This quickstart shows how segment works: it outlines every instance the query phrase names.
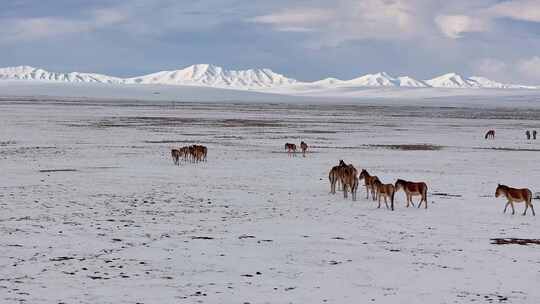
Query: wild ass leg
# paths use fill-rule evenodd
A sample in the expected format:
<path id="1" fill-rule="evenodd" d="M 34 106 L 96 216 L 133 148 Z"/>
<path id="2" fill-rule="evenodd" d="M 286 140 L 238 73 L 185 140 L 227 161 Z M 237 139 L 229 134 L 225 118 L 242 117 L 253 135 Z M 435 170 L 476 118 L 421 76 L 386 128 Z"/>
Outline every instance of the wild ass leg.
<path id="1" fill-rule="evenodd" d="M 512 215 L 516 214 L 515 213 L 515 209 L 514 206 L 513 201 L 510 200 L 510 204 L 512 208 Z"/>
<path id="2" fill-rule="evenodd" d="M 407 194 L 408 200 L 412 206 L 413 207 L 415 207 L 414 202 L 413 204 L 412 196 L 411 194 Z M 409 207 L 409 205 L 406 206 Z"/>

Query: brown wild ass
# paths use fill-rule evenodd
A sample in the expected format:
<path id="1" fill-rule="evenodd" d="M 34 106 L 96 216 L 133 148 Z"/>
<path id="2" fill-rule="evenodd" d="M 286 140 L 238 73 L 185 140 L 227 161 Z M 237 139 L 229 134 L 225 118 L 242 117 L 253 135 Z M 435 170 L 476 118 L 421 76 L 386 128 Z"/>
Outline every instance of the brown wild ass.
<path id="1" fill-rule="evenodd" d="M 359 181 L 357 176 L 358 172 L 356 168 L 351 164 L 350 164 L 343 167 L 342 168 L 341 180 L 343 188 L 344 196 L 344 198 L 347 198 L 347 192 L 350 190 L 353 202 L 354 201 L 356 201 L 356 195 L 358 187 Z"/>
<path id="2" fill-rule="evenodd" d="M 179 165 L 179 159 L 181 154 L 180 150 L 176 149 L 172 148 L 174 149 L 171 149 L 171 156 L 175 165 Z"/>
<path id="3" fill-rule="evenodd" d="M 340 182 L 343 188 L 342 175 L 343 177 L 343 168 L 347 166 L 343 160 L 340 160 L 339 164 L 336 166 L 332 167 L 329 173 L 330 189 L 331 187 L 330 191 L 331 195 L 336 193 L 336 184 L 338 184 L 338 188 Z"/>
<path id="4" fill-rule="evenodd" d="M 535 212 L 532 203 L 532 193 L 529 189 L 525 188 L 521 189 L 512 188 L 505 185 L 498 184 L 498 186 L 496 189 L 495 196 L 498 197 L 503 194 L 507 199 L 507 202 L 504 209 L 503 213 L 505 213 L 509 204 L 512 208 L 512 214 L 515 214 L 514 203 L 523 202 L 525 203 L 525 209 L 522 215 L 526 215 L 527 210 L 530 206 L 533 216 L 535 216 Z"/>
<path id="5" fill-rule="evenodd" d="M 171 155 L 175 164 L 179 166 L 179 161 L 181 157 L 185 161 L 197 162 L 202 161 L 206 161 L 207 157 L 207 152 L 208 150 L 206 146 L 198 145 L 193 145 L 189 146 L 185 146 L 178 149 L 171 149 Z"/>
<path id="6" fill-rule="evenodd" d="M 394 204 L 395 188 L 393 184 L 384 184 L 377 179 L 374 183 L 374 185 L 373 185 L 376 190 L 378 198 L 378 208 L 380 208 L 381 204 L 381 197 L 384 197 L 385 204 L 388 210 L 388 205 L 387 200 L 390 200 L 391 204 L 391 210 L 394 210 Z"/>
<path id="7" fill-rule="evenodd" d="M 301 141 L 300 146 L 302 151 L 303 157 L 305 157 L 307 149 L 308 149 L 308 145 L 303 141 Z"/>
<path id="8" fill-rule="evenodd" d="M 422 196 L 417 208 L 420 208 L 422 202 L 425 202 L 425 207 L 427 210 L 427 194 L 428 188 L 426 183 L 422 182 L 413 182 L 407 181 L 400 179 L 398 179 L 395 184 L 395 192 L 399 191 L 402 187 L 406 195 L 407 201 L 407 207 L 409 207 L 409 202 L 414 208 L 414 204 L 412 200 L 412 196 Z"/>
<path id="9" fill-rule="evenodd" d="M 297 148 L 296 144 L 288 143 L 285 144 L 285 149 L 288 153 L 289 156 L 296 156 L 296 152 Z"/>
<path id="10" fill-rule="evenodd" d="M 364 179 L 364 184 L 366 188 L 366 199 L 369 199 L 369 194 L 371 191 L 372 197 L 372 198 L 375 202 L 376 198 L 376 190 L 373 185 L 375 181 L 379 181 L 378 177 L 374 176 L 372 176 L 366 171 L 368 170 L 363 169 L 360 174 L 359 178 L 360 180 Z"/>

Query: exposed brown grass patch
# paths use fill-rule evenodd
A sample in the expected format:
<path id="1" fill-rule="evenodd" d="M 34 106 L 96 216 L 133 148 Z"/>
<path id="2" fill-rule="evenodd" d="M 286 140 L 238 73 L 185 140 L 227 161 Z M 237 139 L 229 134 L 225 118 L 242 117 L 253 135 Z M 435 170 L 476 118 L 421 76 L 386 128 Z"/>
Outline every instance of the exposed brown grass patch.
<path id="1" fill-rule="evenodd" d="M 379 145 L 366 145 L 367 147 L 378 148 L 382 148 L 394 150 L 413 151 L 434 151 L 441 150 L 445 147 L 442 146 L 429 144 L 390 144 L 386 145 L 383 144 Z"/>
<path id="2" fill-rule="evenodd" d="M 540 245 L 540 239 L 532 239 L 512 238 L 494 238 L 490 240 L 492 244 L 501 245 L 515 244 L 520 245 L 527 245 L 531 244 Z"/>

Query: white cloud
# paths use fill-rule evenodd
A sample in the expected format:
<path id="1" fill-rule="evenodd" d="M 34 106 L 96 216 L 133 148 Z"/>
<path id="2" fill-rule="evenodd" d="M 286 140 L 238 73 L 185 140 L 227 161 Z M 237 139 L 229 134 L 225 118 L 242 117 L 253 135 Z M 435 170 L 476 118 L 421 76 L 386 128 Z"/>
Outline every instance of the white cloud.
<path id="1" fill-rule="evenodd" d="M 489 26 L 487 21 L 482 19 L 479 17 L 473 17 L 465 15 L 440 15 L 435 18 L 436 24 L 442 33 L 448 37 L 454 39 L 461 38 L 463 33 L 478 32 L 482 32 L 488 30 Z"/>
<path id="2" fill-rule="evenodd" d="M 540 85 L 540 56 L 534 56 L 529 58 L 524 58 L 511 62 L 505 62 L 501 60 L 490 58 L 484 58 L 473 64 L 473 70 L 476 74 L 500 81 L 506 82 L 521 83 L 533 85 Z"/>
<path id="3" fill-rule="evenodd" d="M 93 11 L 91 20 L 89 21 L 96 27 L 97 27 L 115 24 L 121 23 L 129 19 L 129 14 L 125 11 L 119 9 L 111 8 L 105 9 L 98 9 Z"/>
<path id="4" fill-rule="evenodd" d="M 527 21 L 534 22 L 540 22 L 540 1 L 536 0 L 515 0 L 511 1 L 508 1 L 496 4 L 488 9 L 488 13 L 492 14 L 495 17 L 505 17 L 517 20 Z"/>
<path id="5" fill-rule="evenodd" d="M 483 76 L 494 76 L 492 75 L 502 76 L 506 73 L 508 69 L 508 65 L 502 61 L 496 59 L 490 58 L 481 59 L 475 66 L 474 70 L 478 73 Z"/>
<path id="6" fill-rule="evenodd" d="M 464 33 L 479 32 L 489 31 L 492 23 L 501 18 L 507 18 L 520 21 L 536 22 L 540 22 L 540 0 L 511 0 L 488 5 L 485 7 L 476 7 L 468 10 L 462 9 L 463 14 L 451 14 L 439 15 L 434 19 L 441 32 L 448 37 L 454 39 L 461 38 Z"/>
<path id="7" fill-rule="evenodd" d="M 317 43 L 324 45 L 337 45 L 346 41 L 368 39 L 403 39 L 420 34 L 426 28 L 419 25 L 422 21 L 423 9 L 418 3 L 426 2 L 426 0 L 366 0 L 362 1 L 338 0 L 329 7 L 297 7 L 279 11 L 249 19 L 247 21 L 271 26 L 278 31 L 308 31 L 317 33 Z"/>
<path id="8" fill-rule="evenodd" d="M 491 31 L 495 29 L 500 30 L 496 23 L 501 17 L 534 22 L 540 22 L 540 0 L 509 0 L 502 2 L 495 0 L 477 0 L 473 1 L 463 0 L 450 1 L 436 0 L 336 0 L 329 6 L 317 5 L 318 0 L 313 4 L 282 9 L 248 19 L 248 21 L 270 26 L 279 31 L 312 32 L 318 35 L 317 40 L 323 44 L 337 45 L 346 41 L 368 39 L 402 40 L 419 38 L 428 40 L 442 33 L 446 38 L 457 39 L 464 37 L 467 33 L 479 33 Z"/>
<path id="9" fill-rule="evenodd" d="M 268 24 L 274 26 L 279 30 L 286 31 L 310 31 L 326 22 L 328 22 L 335 18 L 333 11 L 320 9 L 288 9 L 283 11 L 266 15 L 258 16 L 249 20 L 256 23 Z"/>
<path id="10" fill-rule="evenodd" d="M 122 22 L 127 19 L 127 16 L 118 11 L 110 9 L 101 9 L 92 11 L 83 19 L 71 19 L 60 17 L 23 17 L 0 20 L 0 43 L 37 40 L 52 37 L 92 31 L 101 28 Z"/>
<path id="11" fill-rule="evenodd" d="M 517 63 L 517 70 L 523 75 L 529 79 L 536 81 L 540 83 L 540 57 L 536 56 L 534 56 L 534 57 L 526 59 L 519 60 Z"/>

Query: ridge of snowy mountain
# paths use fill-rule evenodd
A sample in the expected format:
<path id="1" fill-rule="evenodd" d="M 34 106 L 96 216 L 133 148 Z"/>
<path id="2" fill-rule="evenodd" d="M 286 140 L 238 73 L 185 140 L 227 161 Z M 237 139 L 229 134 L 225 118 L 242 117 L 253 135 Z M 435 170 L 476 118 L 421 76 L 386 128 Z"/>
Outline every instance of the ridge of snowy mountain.
<path id="1" fill-rule="evenodd" d="M 368 74 L 343 82 L 349 85 L 363 86 L 372 87 L 380 87 L 378 86 L 387 87 L 429 87 L 426 83 L 407 76 L 398 77 L 394 77 L 385 72 L 381 72 L 374 74 Z"/>
<path id="2" fill-rule="evenodd" d="M 77 72 L 63 73 L 51 72 L 41 69 L 28 66 L 18 66 L 14 67 L 0 68 L 0 79 L 3 80 L 11 79 L 26 80 L 58 81 L 65 82 L 80 82 L 103 83 L 121 83 L 124 81 L 120 78 L 94 73 L 81 73 Z"/>
<path id="3" fill-rule="evenodd" d="M 26 66 L 0 68 L 0 80 L 26 80 L 71 82 L 78 83 L 83 82 L 117 84 L 148 84 L 183 85 L 238 89 L 265 90 L 275 88 L 291 87 L 300 88 L 304 86 L 317 86 L 326 88 L 351 87 L 396 87 L 419 88 L 485 88 L 508 89 L 536 89 L 540 87 L 521 85 L 506 84 L 494 81 L 484 77 L 474 76 L 466 78 L 456 73 L 449 73 L 427 80 L 421 81 L 408 76 L 394 77 L 385 72 L 381 72 L 373 74 L 368 74 L 348 80 L 342 80 L 335 78 L 328 78 L 312 82 L 301 82 L 268 69 L 228 70 L 221 67 L 209 64 L 195 64 L 179 70 L 163 71 L 141 76 L 126 78 L 115 77 L 101 74 L 72 72 L 68 73 L 50 72 L 43 69 Z"/>
<path id="4" fill-rule="evenodd" d="M 219 87 L 246 88 L 268 88 L 295 84 L 297 81 L 267 69 L 230 70 L 226 70 L 221 67 L 207 64 L 196 64 L 180 70 L 168 71 L 163 71 L 143 76 L 125 79 L 125 83 L 131 84 L 135 83 L 146 84 L 192 85 Z"/>

